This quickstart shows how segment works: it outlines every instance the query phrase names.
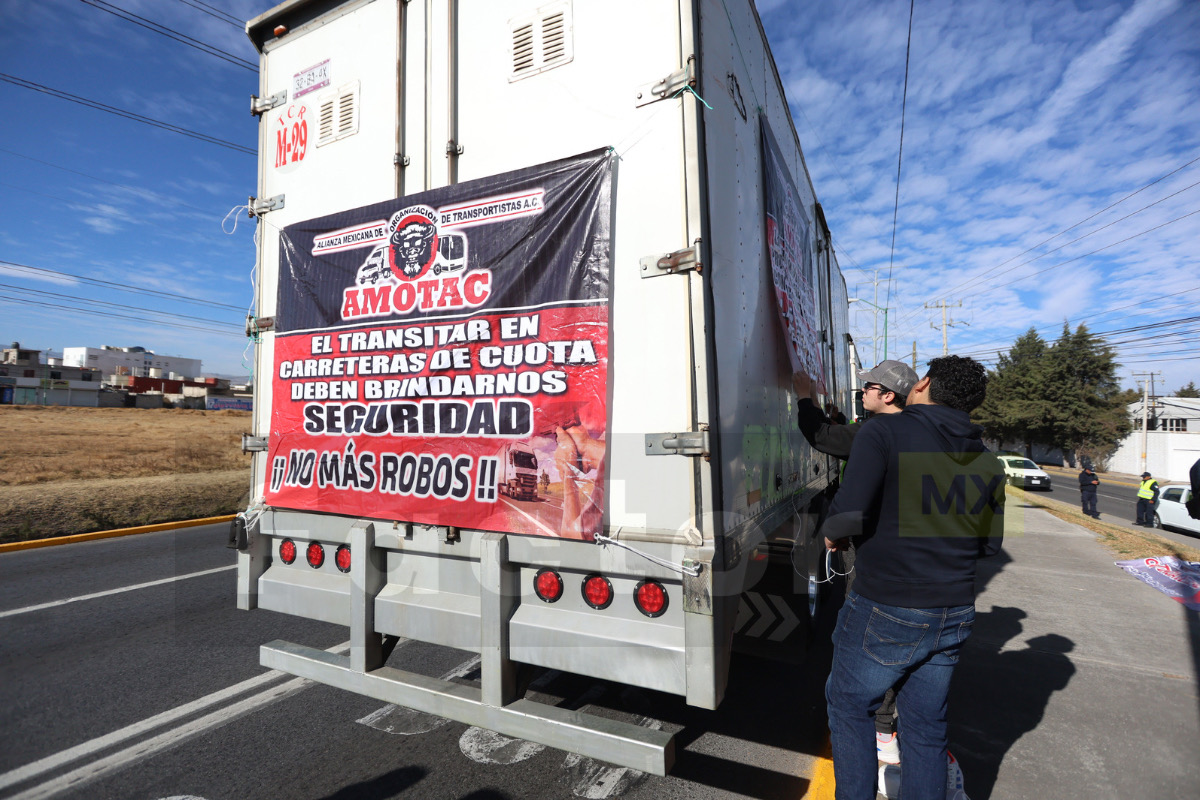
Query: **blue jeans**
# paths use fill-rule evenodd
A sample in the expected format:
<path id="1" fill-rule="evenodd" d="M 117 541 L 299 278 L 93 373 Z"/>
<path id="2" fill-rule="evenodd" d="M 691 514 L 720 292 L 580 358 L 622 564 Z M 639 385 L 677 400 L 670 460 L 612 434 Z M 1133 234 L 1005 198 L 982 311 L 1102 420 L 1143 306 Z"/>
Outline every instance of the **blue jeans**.
<path id="1" fill-rule="evenodd" d="M 882 605 L 850 592 L 840 613 L 834 636 L 834 660 L 826 688 L 837 800 L 875 800 L 878 771 L 874 715 L 888 689 L 903 681 L 897 696 L 899 742 L 902 748 L 901 797 L 911 800 L 943 800 L 947 778 L 947 701 L 950 682 L 962 643 L 969 637 L 975 614 L 974 605 L 916 609 Z"/>

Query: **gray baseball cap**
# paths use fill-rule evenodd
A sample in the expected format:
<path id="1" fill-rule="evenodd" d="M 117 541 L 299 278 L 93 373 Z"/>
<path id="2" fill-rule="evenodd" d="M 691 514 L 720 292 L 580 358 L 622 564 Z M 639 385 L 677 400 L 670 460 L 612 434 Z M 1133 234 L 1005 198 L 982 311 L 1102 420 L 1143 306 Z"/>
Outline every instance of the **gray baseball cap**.
<path id="1" fill-rule="evenodd" d="M 905 399 L 919 379 L 915 371 L 903 362 L 894 360 L 885 360 L 872 369 L 868 370 L 860 370 L 856 373 L 862 383 L 877 383 Z"/>

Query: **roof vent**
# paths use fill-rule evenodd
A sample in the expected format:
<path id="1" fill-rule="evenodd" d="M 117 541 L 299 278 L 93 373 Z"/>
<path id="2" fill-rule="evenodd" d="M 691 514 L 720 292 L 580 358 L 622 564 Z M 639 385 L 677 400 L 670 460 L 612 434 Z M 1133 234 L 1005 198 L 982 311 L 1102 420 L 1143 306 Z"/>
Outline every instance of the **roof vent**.
<path id="1" fill-rule="evenodd" d="M 516 18 L 509 21 L 512 68 L 509 81 L 517 81 L 573 61 L 572 20 L 570 0 L 563 0 L 540 8 L 533 15 Z"/>

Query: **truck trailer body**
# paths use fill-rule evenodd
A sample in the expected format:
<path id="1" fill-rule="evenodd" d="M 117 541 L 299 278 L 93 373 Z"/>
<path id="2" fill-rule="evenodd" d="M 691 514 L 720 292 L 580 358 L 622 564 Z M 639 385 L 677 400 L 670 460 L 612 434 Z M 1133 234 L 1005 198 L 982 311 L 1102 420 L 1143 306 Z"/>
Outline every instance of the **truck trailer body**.
<path id="1" fill-rule="evenodd" d="M 363 694 L 660 775 L 673 761 L 670 734 L 525 700 L 518 691 L 517 665 L 534 665 L 674 694 L 701 708 L 717 708 L 725 690 L 740 597 L 762 577 L 762 554 L 792 556 L 796 608 L 810 608 L 824 566 L 814 518 L 838 464 L 808 447 L 796 428 L 791 372 L 805 368 L 839 408 L 854 407 L 846 289 L 760 20 L 751 0 L 289 0 L 246 25 L 260 56 L 258 196 L 249 205 L 259 219 L 255 391 L 251 506 L 239 518 L 238 603 L 346 625 L 352 648 L 345 657 L 287 641 L 263 645 L 262 664 Z M 480 686 L 433 680 L 384 665 L 399 636 L 479 653 Z M 516 455 L 539 466 L 527 471 L 533 502 L 512 503 L 514 488 L 492 464 Z M 535 486 L 544 468 L 552 481 L 543 498 Z"/>

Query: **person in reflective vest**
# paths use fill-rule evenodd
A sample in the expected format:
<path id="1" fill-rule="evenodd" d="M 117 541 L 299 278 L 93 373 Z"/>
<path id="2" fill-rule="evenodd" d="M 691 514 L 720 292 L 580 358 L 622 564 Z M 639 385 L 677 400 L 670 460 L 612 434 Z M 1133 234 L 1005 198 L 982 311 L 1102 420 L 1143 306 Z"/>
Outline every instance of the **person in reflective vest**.
<path id="1" fill-rule="evenodd" d="M 1135 524 L 1153 528 L 1155 513 L 1159 491 L 1159 483 L 1152 478 L 1148 471 L 1141 474 L 1141 483 L 1137 495 L 1137 517 Z"/>

